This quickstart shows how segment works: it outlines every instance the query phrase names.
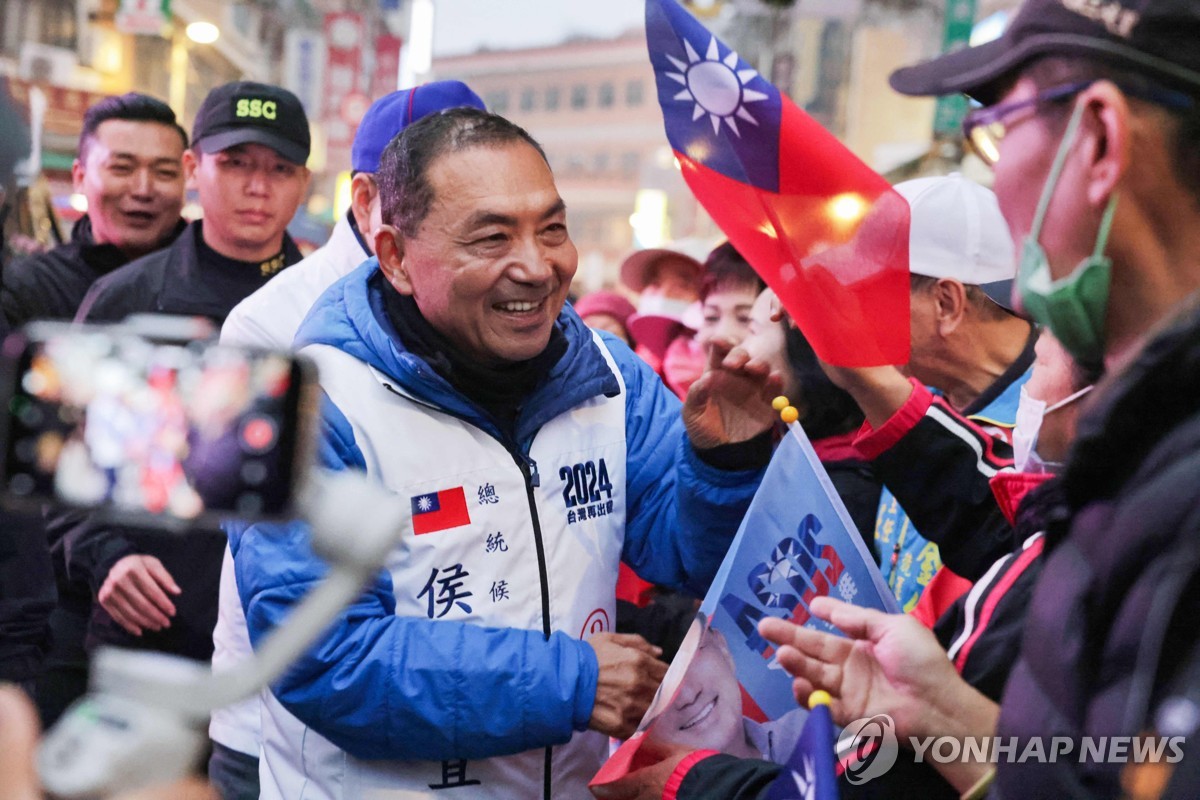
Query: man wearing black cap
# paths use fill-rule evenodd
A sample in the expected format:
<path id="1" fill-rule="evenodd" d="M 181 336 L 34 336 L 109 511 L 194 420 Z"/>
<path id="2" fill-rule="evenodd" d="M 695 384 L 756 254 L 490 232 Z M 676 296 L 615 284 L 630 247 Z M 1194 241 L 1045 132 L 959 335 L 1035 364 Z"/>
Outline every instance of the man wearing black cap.
<path id="1" fill-rule="evenodd" d="M 1030 317 L 1047 326 L 1080 363 L 1104 366 L 1110 375 L 1091 400 L 1063 475 L 1066 499 L 1047 534 L 1047 562 L 1032 602 L 1022 650 L 1000 705 L 1000 737 L 1068 737 L 1075 745 L 1072 757 L 997 764 L 996 786 L 1003 797 L 1114 796 L 1122 792 L 1121 770 L 1139 770 L 1132 757 L 1083 757 L 1081 737 L 1182 736 L 1193 742 L 1200 727 L 1196 615 L 1200 607 L 1200 505 L 1195 488 L 1200 469 L 1200 43 L 1200 5 L 1192 0 L 1027 0 L 1003 37 L 893 74 L 891 84 L 904 94 L 931 95 L 965 92 L 985 105 L 967 115 L 964 132 L 980 157 L 995 168 L 995 191 L 1021 254 L 1016 297 Z M 1179 785 L 1175 796 L 1196 796 L 1196 786 Z"/>
<path id="2" fill-rule="evenodd" d="M 1027 0 L 1004 37 L 892 74 L 892 87 L 913 96 L 965 92 L 986 105 L 967 116 L 964 132 L 979 156 L 995 168 L 995 190 L 1021 256 L 1014 299 L 1034 321 L 1047 325 L 1079 363 L 1106 368 L 1110 377 L 1094 391 L 1062 475 L 1065 501 L 1046 511 L 1045 565 L 1032 599 L 1021 651 L 998 707 L 982 699 L 971 712 L 959 701 L 945 727 L 966 723 L 981 735 L 993 733 L 997 766 L 955 760 L 966 796 L 979 797 L 993 778 L 991 797 L 1196 797 L 1200 791 L 1200 630 L 1200 502 L 1196 490 L 1200 466 L 1200 46 L 1200 4 L 1193 0 Z M 845 652 L 873 652 L 882 665 L 873 676 L 903 683 L 905 663 L 884 662 L 895 625 L 841 625 L 863 643 Z M 865 684 L 851 657 L 837 665 L 813 661 L 839 707 L 841 695 L 861 697 Z M 773 775 L 751 766 L 758 774 L 722 799 L 765 796 Z M 854 765 L 860 776 L 876 766 L 863 750 Z"/>
<path id="3" fill-rule="evenodd" d="M 241 81 L 216 88 L 207 96 L 195 120 L 192 148 L 183 157 L 189 185 L 197 189 L 204 212 L 203 220 L 192 223 L 172 247 L 128 264 L 95 283 L 76 316 L 79 321 L 115 321 L 137 312 L 203 316 L 220 324 L 235 304 L 302 257 L 285 230 L 305 192 L 310 177 L 305 166 L 310 142 L 306 116 L 296 96 L 278 87 Z M 97 602 L 88 627 L 88 647 L 109 644 L 164 651 L 206 661 L 211 657 L 223 539 L 217 536 L 165 537 L 97 523 L 89 518 L 66 532 L 69 571 L 86 579 Z"/>
<path id="4" fill-rule="evenodd" d="M 308 187 L 309 173 L 305 165 L 310 149 L 308 122 L 298 98 L 280 87 L 239 81 L 210 91 L 195 118 L 192 148 L 184 153 L 184 168 L 189 187 L 197 190 L 205 218 L 193 224 L 171 248 L 140 259 L 96 282 L 86 296 L 75 319 L 83 321 L 117 321 L 138 312 L 204 316 L 220 324 L 235 305 L 284 268 L 300 260 L 302 255 L 285 231 Z"/>
<path id="5" fill-rule="evenodd" d="M 1028 0 L 1002 38 L 893 73 L 892 87 L 908 95 L 966 93 L 985 105 L 969 114 L 963 127 L 975 152 L 995 169 L 995 190 L 1021 257 L 1014 300 L 1036 321 L 1046 325 L 1080 363 L 1105 366 L 1109 377 L 1092 395 L 1062 476 L 1066 501 L 1047 512 L 1045 565 L 1031 602 L 1022 648 L 998 710 L 999 754 L 991 797 L 1197 797 L 1200 734 L 1200 502 L 1196 490 L 1200 467 L 1200 46 L 1200 4 L 1192 0 Z M 878 655 L 882 630 L 855 633 Z M 833 694 L 863 689 L 842 672 Z M 985 782 L 991 765 L 983 763 L 973 777 Z"/>

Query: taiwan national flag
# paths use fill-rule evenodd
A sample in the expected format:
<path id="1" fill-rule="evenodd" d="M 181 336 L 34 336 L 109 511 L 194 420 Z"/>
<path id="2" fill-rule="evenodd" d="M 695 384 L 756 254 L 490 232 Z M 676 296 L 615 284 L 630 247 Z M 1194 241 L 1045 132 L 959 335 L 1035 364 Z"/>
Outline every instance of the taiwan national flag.
<path id="1" fill-rule="evenodd" d="M 842 367 L 906 363 L 909 349 L 908 204 L 887 183 L 672 0 L 646 0 L 647 41 L 667 134 L 689 187 L 729 239 L 770 286 L 823 360 Z"/>
<path id="2" fill-rule="evenodd" d="M 471 524 L 463 486 L 411 497 L 413 529 L 416 535 L 432 533 Z"/>

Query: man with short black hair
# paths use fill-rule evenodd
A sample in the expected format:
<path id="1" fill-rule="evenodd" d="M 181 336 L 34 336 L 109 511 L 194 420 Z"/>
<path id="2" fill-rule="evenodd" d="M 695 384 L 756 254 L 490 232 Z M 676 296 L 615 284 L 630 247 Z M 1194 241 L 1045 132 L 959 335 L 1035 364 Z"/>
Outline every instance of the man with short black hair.
<path id="1" fill-rule="evenodd" d="M 324 392 L 321 461 L 330 470 L 360 469 L 412 503 L 389 564 L 320 642 L 263 696 L 262 797 L 437 797 L 444 788 L 463 798 L 582 796 L 607 752 L 609 735 L 632 735 L 666 669 L 643 638 L 613 633 L 616 571 L 622 557 L 652 581 L 702 594 L 711 581 L 770 457 L 771 398 L 779 379 L 739 349 L 717 357 L 682 406 L 616 336 L 591 332 L 564 302 L 579 259 L 566 226 L 566 210 L 542 151 L 526 132 L 497 116 L 462 107 L 424 118 L 388 145 L 379 174 L 384 224 L 376 234 L 376 257 L 328 289 L 302 324 L 295 343 L 318 363 Z M 304 524 L 229 528 L 237 581 L 252 641 L 258 644 L 325 569 L 312 552 Z"/>
<path id="2" fill-rule="evenodd" d="M 222 327 L 221 338 L 223 343 L 290 349 L 296 330 L 311 306 L 326 288 L 374 254 L 374 234 L 381 223 L 379 189 L 376 177 L 381 156 L 388 143 L 405 127 L 429 114 L 448 108 L 467 106 L 484 109 L 483 101 L 466 85 L 458 81 L 438 81 L 389 94 L 372 103 L 359 124 L 351 150 L 351 206 L 335 226 L 328 242 L 302 262 L 280 274 L 233 309 Z"/>
<path id="3" fill-rule="evenodd" d="M 392 93 L 372 103 L 358 126 L 351 151 L 351 206 L 334 229 L 327 244 L 235 306 L 221 329 L 222 344 L 290 350 L 298 327 L 313 304 L 328 287 L 374 254 L 374 236 L 382 224 L 380 192 L 376 177 L 384 149 L 404 128 L 429 114 L 458 106 L 484 107 L 481 99 L 460 81 L 439 81 Z M 225 800 L 255 800 L 258 796 L 258 758 L 260 734 L 259 698 L 255 697 L 213 712 L 209 730 L 214 752 L 209 764 L 209 776 Z M 234 575 L 232 560 L 227 549 L 221 575 L 219 618 L 213 634 L 213 668 L 233 669 L 252 653 Z"/>
<path id="4" fill-rule="evenodd" d="M 118 321 L 132 313 L 165 313 L 208 317 L 219 325 L 236 304 L 286 267 L 299 261 L 302 257 L 286 230 L 306 192 L 310 176 L 305 164 L 311 149 L 307 118 L 297 97 L 281 87 L 249 82 L 235 82 L 211 90 L 195 117 L 192 147 L 182 155 L 188 186 L 197 190 L 203 214 L 171 248 L 134 262 L 96 282 L 85 298 L 76 317 L 79 321 Z"/>
<path id="5" fill-rule="evenodd" d="M 87 212 L 74 226 L 71 241 L 48 252 L 17 261 L 4 268 L 0 304 L 9 323 L 15 327 L 33 319 L 71 319 L 93 282 L 132 260 L 169 245 L 185 227 L 180 217 L 184 196 L 184 175 L 181 160 L 189 141 L 169 106 L 154 98 L 137 92 L 104 99 L 87 110 L 72 171 L 75 191 L 87 198 Z"/>
<path id="6" fill-rule="evenodd" d="M 189 184 L 197 189 L 205 217 L 191 224 L 171 247 L 140 259 L 99 280 L 88 293 L 76 317 L 77 321 L 119 321 L 136 312 L 206 317 L 219 324 L 239 301 L 265 284 L 274 275 L 302 258 L 286 230 L 308 186 L 309 129 L 304 109 L 294 94 L 277 86 L 237 81 L 212 90 L 201 105 L 194 123 L 192 148 L 183 155 Z M 96 601 L 87 631 L 89 649 L 105 644 L 164 651 L 204 661 L 210 660 L 224 542 L 219 536 L 163 537 L 160 533 L 114 526 L 89 518 L 65 534 L 70 572 L 86 581 Z"/>

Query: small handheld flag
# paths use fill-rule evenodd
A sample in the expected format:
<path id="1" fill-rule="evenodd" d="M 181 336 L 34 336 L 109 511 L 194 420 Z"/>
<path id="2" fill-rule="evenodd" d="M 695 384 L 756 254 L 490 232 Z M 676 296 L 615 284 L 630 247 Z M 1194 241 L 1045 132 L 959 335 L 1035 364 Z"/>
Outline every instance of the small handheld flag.
<path id="1" fill-rule="evenodd" d="M 835 765 L 835 734 L 830 711 L 830 697 L 825 691 L 815 691 L 809 699 L 810 712 L 795 749 L 783 770 L 768 788 L 765 800 L 837 800 L 839 793 Z"/>
<path id="2" fill-rule="evenodd" d="M 838 366 L 869 366 L 906 363 L 909 349 L 908 204 L 886 182 L 672 0 L 646 0 L 647 41 L 667 133 L 688 186 L 738 250 L 773 289 L 821 359 Z"/>
<path id="3" fill-rule="evenodd" d="M 811 603 L 817 596 L 831 596 L 856 605 L 896 613 L 900 610 L 797 418 L 798 410 L 782 395 L 771 403 L 788 425 L 788 432 L 780 443 L 691 627 L 636 735 L 619 748 L 592 781 L 593 786 L 610 784 L 661 759 L 653 745 L 685 742 L 691 748 L 739 753 L 744 745 L 755 748 L 764 757 L 781 764 L 796 751 L 796 744 L 811 726 L 794 698 L 792 677 L 780 665 L 775 647 L 758 632 L 758 622 L 769 616 L 832 633 L 837 628 L 812 614 Z M 823 774 L 834 769 L 833 733 L 821 735 L 826 762 L 814 759 L 812 768 Z M 812 793 L 787 796 L 827 798 L 820 777 L 817 783 L 805 782 Z M 740 706 L 741 719 L 728 712 L 731 701 Z M 737 690 L 731 690 L 728 679 L 736 679 Z"/>

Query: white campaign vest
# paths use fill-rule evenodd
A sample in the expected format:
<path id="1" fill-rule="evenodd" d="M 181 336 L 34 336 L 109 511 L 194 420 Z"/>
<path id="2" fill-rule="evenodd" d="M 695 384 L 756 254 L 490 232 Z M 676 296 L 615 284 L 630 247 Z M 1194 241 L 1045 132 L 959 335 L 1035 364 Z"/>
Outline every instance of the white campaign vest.
<path id="1" fill-rule="evenodd" d="M 530 454 L 540 476 L 540 486 L 529 491 L 522 469 L 502 444 L 475 426 L 400 393 L 390 378 L 335 348 L 316 344 L 301 351 L 318 363 L 322 386 L 350 423 L 370 473 L 418 509 L 437 498 L 442 510 L 410 520 L 386 565 L 394 585 L 397 615 L 543 631 L 543 590 L 529 492 L 536 506 L 543 548 L 551 630 L 582 638 L 615 627 L 615 583 L 625 530 L 626 461 L 624 384 L 605 346 L 594 337 L 623 389 L 616 398 L 595 397 L 547 423 L 536 435 Z M 300 798 L 535 798 L 543 796 L 545 750 L 467 762 L 359 761 L 305 727 L 265 691 L 263 701 L 262 798 Z M 551 797 L 590 798 L 586 785 L 607 756 L 607 738 L 591 731 L 576 733 L 569 743 L 553 748 Z M 461 522 L 464 512 L 470 523 L 416 535 L 413 528 Z M 445 793 L 433 787 L 456 786 Z"/>

